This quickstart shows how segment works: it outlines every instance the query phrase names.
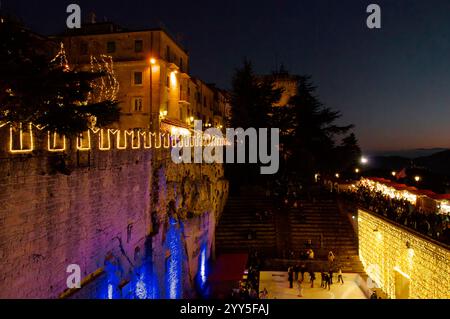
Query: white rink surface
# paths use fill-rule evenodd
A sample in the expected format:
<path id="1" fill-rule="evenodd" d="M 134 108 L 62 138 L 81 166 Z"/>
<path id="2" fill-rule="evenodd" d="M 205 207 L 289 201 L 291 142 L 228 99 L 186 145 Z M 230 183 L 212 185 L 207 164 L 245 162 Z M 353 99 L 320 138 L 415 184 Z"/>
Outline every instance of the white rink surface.
<path id="1" fill-rule="evenodd" d="M 337 283 L 337 274 L 333 275 L 333 283 L 330 290 L 326 289 L 320 287 L 320 273 L 316 273 L 316 279 L 314 283 L 314 288 L 311 288 L 311 284 L 309 280 L 309 274 L 305 273 L 305 281 L 301 284 L 302 290 L 302 297 L 299 296 L 299 292 L 298 285 L 294 282 L 292 290 L 289 286 L 287 272 L 272 272 L 264 271 L 260 273 L 259 291 L 262 291 L 265 287 L 268 291 L 268 299 L 367 299 L 363 292 L 356 284 L 357 274 L 349 273 L 344 273 L 343 276 L 344 284 Z"/>

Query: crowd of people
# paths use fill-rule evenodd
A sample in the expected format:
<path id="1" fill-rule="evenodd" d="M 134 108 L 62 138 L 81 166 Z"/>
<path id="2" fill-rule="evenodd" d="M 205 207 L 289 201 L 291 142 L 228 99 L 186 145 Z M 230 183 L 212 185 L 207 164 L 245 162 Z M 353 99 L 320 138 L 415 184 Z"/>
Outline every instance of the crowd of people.
<path id="1" fill-rule="evenodd" d="M 262 260 L 257 250 L 249 255 L 247 275 L 247 278 L 239 283 L 239 288 L 233 289 L 231 293 L 231 298 L 237 300 L 255 300 L 260 298 L 261 293 L 259 293 L 259 274 L 262 263 Z M 266 292 L 267 295 L 267 289 Z"/>
<path id="2" fill-rule="evenodd" d="M 314 284 L 316 280 L 316 273 L 311 265 L 302 264 L 298 265 L 288 267 L 288 276 L 289 288 L 294 289 L 294 283 L 296 284 L 298 291 L 298 297 L 303 297 L 303 284 L 306 283 L 306 278 L 305 274 L 308 274 L 309 279 L 308 286 L 311 288 L 315 288 Z M 329 265 L 328 271 L 320 270 L 320 281 L 321 283 L 320 288 L 326 289 L 330 290 L 333 283 L 334 275 L 338 274 L 337 275 L 337 283 L 344 284 L 342 270 L 340 267 L 336 267 L 332 262 Z"/>
<path id="3" fill-rule="evenodd" d="M 370 211 L 388 218 L 400 224 L 413 229 L 425 235 L 447 244 L 450 244 L 450 219 L 448 215 L 434 213 L 424 212 L 421 207 L 418 208 L 407 200 L 398 198 L 392 198 L 379 191 L 370 189 L 368 186 L 360 185 L 359 187 L 350 189 L 342 194 L 349 200 Z"/>

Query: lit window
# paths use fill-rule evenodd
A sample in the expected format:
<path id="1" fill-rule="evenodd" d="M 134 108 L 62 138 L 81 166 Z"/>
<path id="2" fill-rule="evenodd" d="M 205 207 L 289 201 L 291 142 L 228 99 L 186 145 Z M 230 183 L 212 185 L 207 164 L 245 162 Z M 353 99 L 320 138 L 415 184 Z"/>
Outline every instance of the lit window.
<path id="1" fill-rule="evenodd" d="M 134 72 L 134 85 L 142 85 L 143 82 L 142 81 L 143 77 L 142 79 L 142 72 Z"/>
<path id="2" fill-rule="evenodd" d="M 141 97 L 136 97 L 132 99 L 132 103 L 133 111 L 136 112 L 141 112 L 143 108 L 143 98 Z"/>

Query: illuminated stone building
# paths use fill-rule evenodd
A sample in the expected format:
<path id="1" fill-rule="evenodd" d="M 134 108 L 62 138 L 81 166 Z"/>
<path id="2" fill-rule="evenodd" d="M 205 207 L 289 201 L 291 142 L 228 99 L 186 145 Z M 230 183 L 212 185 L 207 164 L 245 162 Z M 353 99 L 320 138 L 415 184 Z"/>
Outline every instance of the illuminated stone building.
<path id="1" fill-rule="evenodd" d="M 117 98 L 120 102 L 121 114 L 117 127 L 121 129 L 147 129 L 158 130 L 159 128 L 168 129 L 175 127 L 190 129 L 195 119 L 202 119 L 205 127 L 223 127 L 226 100 L 223 92 L 189 75 L 189 56 L 187 51 L 172 37 L 162 29 L 152 29 L 129 31 L 109 22 L 103 23 L 94 23 L 83 25 L 81 29 L 66 33 L 62 38 L 69 59 L 71 63 L 87 68 L 91 67 L 91 56 L 101 60 L 102 55 L 112 58 L 114 65 L 114 72 L 120 86 Z"/>

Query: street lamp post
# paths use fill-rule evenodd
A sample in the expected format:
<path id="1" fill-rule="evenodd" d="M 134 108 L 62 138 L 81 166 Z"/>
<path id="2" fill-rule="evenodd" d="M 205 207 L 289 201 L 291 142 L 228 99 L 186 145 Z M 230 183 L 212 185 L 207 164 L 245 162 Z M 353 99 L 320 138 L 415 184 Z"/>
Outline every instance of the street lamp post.
<path id="1" fill-rule="evenodd" d="M 149 67 L 150 75 L 150 90 L 149 94 L 150 102 L 150 113 L 151 131 L 153 132 L 157 131 L 157 124 L 159 125 L 159 109 L 157 113 L 157 116 L 155 116 L 155 112 L 153 109 L 153 66 L 156 65 L 156 59 L 152 57 L 151 57 L 149 61 L 150 63 L 150 69 Z M 157 119 L 157 123 L 154 123 L 155 122 L 155 118 Z"/>

